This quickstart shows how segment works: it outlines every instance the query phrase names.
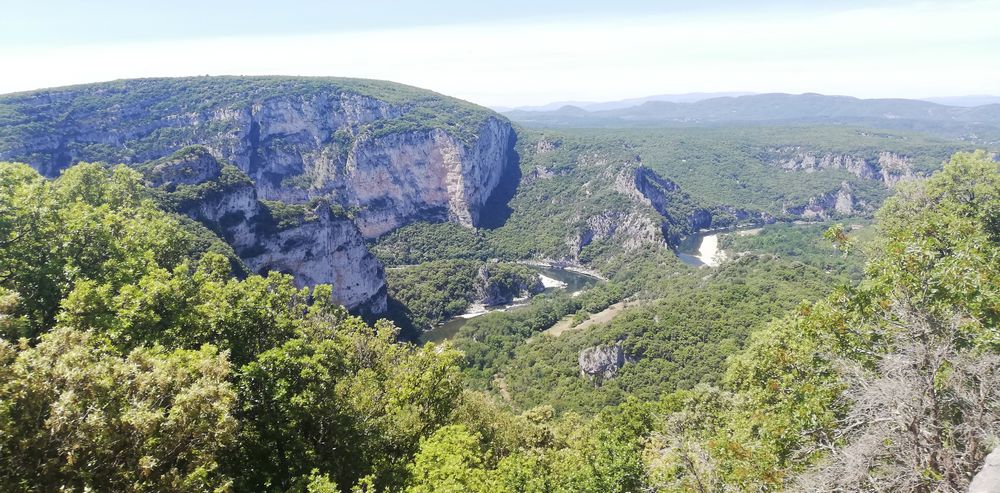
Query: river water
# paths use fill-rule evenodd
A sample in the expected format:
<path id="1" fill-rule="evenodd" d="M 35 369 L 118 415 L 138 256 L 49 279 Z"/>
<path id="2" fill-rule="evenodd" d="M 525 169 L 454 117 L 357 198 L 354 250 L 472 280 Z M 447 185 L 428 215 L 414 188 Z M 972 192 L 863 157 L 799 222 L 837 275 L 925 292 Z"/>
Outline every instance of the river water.
<path id="1" fill-rule="evenodd" d="M 543 278 L 547 287 L 543 292 L 551 292 L 557 290 L 565 290 L 575 294 L 587 290 L 599 281 L 596 277 L 573 271 L 550 267 L 532 266 Z M 423 332 L 420 336 L 420 342 L 441 342 L 454 336 L 458 330 L 476 316 L 496 311 L 516 310 L 527 305 L 529 300 L 523 299 L 508 304 L 486 307 L 484 311 L 457 316 L 438 326 L 428 331 Z"/>

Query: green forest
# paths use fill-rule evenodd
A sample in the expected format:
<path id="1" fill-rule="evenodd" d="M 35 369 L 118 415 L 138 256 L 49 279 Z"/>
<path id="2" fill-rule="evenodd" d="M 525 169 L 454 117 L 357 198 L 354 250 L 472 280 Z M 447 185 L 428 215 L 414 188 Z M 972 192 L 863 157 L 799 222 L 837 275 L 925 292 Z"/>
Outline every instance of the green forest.
<path id="1" fill-rule="evenodd" d="M 1000 434 L 1000 165 L 984 152 L 956 154 L 928 179 L 900 183 L 868 225 L 769 226 L 756 235 L 723 237 L 723 248 L 746 253 L 710 272 L 684 266 L 665 248 L 642 247 L 625 257 L 595 242 L 581 250 L 609 279 L 576 297 L 564 292 L 536 296 L 524 310 L 484 315 L 464 326 L 452 342 L 422 344 L 399 340 L 400 328 L 385 319 L 370 324 L 329 303 L 330 286 L 299 288 L 287 274 L 250 275 L 227 244 L 203 226 L 167 210 L 137 171 L 124 166 L 76 164 L 51 181 L 24 164 L 0 163 L 0 488 L 6 491 L 294 491 L 530 492 L 761 491 L 802 488 L 830 491 L 962 491 Z M 518 201 L 558 204 L 557 182 L 540 180 L 518 193 L 511 222 L 502 228 L 465 234 L 414 232 L 424 246 L 390 236 L 373 248 L 389 265 L 422 265 L 388 272 L 392 293 L 430 324 L 464 309 L 474 272 L 489 258 L 515 259 L 552 253 L 560 236 L 551 233 L 517 244 L 513 230 L 525 235 L 547 211 L 518 205 Z M 621 347 L 630 360 L 607 381 L 582 378 L 576 360 L 581 347 Z M 598 313 L 623 300 L 635 301 L 609 323 L 552 336 L 541 332 L 567 316 Z M 524 280 L 530 273 L 507 265 L 502 274 Z M 680 186 L 697 191 L 698 183 L 676 176 Z M 524 172 L 536 166 L 525 151 Z"/>
<path id="2" fill-rule="evenodd" d="M 1000 0 L 704 1 L 231 1 L 50 1 L 7 1 L 0 13 L 0 493 L 1000 493 L 1000 49 Z"/>

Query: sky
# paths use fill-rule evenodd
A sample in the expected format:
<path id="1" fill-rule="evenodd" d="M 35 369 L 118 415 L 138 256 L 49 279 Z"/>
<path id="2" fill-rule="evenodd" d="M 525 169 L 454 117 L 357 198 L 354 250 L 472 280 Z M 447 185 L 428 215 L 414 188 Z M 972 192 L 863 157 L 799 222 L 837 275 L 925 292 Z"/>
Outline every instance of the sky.
<path id="1" fill-rule="evenodd" d="M 842 94 L 863 97 L 917 97 L 1000 94 L 1000 0 L 897 1 L 749 1 L 534 0 L 352 1 L 108 0 L 0 0 L 0 93 L 133 77 L 208 75 L 304 75 L 363 77 L 407 83 L 493 107 L 543 104 L 558 101 L 609 101 L 656 94 L 733 91 Z"/>

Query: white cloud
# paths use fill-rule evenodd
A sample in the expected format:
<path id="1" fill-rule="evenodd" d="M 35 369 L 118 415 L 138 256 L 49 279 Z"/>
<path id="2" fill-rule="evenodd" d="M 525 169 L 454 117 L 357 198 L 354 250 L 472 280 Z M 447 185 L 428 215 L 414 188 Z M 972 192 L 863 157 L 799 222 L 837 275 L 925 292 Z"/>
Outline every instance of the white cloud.
<path id="1" fill-rule="evenodd" d="M 819 16 L 750 16 L 615 18 L 560 23 L 484 24 L 272 37 L 222 38 L 54 48 L 4 48 L 0 53 L 0 92 L 130 77 L 231 74 L 332 75 L 396 80 L 489 105 L 537 104 L 558 100 L 607 100 L 658 93 L 731 90 L 840 93 L 869 97 L 882 96 L 909 97 L 997 92 L 1000 87 L 1000 31 L 1000 3 L 993 1 L 957 4 L 932 2 L 892 8 L 854 10 Z"/>

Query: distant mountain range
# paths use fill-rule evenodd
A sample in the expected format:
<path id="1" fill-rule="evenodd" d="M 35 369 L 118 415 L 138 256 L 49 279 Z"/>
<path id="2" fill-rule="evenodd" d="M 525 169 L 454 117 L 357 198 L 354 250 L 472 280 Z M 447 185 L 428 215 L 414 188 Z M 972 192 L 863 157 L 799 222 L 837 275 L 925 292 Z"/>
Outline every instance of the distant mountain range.
<path id="1" fill-rule="evenodd" d="M 650 101 L 660 101 L 682 103 L 691 103 L 707 99 L 723 97 L 735 97 L 756 94 L 751 92 L 695 92 L 679 94 L 664 94 L 633 98 L 607 102 L 563 101 L 534 106 L 502 107 L 492 107 L 498 112 L 521 111 L 553 111 L 566 106 L 572 106 L 591 111 L 599 111 L 621 109 L 637 106 Z"/>
<path id="2" fill-rule="evenodd" d="M 979 137 L 983 134 L 1000 135 L 1000 103 L 973 106 L 947 105 L 924 100 L 902 99 L 862 99 L 845 96 L 831 96 L 811 93 L 795 94 L 774 93 L 716 97 L 697 99 L 697 95 L 682 95 L 692 98 L 693 102 L 650 99 L 632 106 L 603 109 L 601 105 L 618 105 L 624 102 L 590 104 L 586 107 L 566 105 L 550 110 L 515 110 L 504 112 L 506 116 L 527 126 L 586 127 L 683 126 L 729 124 L 735 123 L 762 124 L 817 123 L 866 125 L 886 128 L 928 131 L 951 136 Z M 966 98 L 956 98 L 962 101 L 989 100 L 988 96 L 971 96 Z"/>
<path id="3" fill-rule="evenodd" d="M 1000 103 L 1000 96 L 984 95 L 969 95 L 965 96 L 935 97 L 922 98 L 923 101 L 927 101 L 944 105 L 970 107 Z"/>

